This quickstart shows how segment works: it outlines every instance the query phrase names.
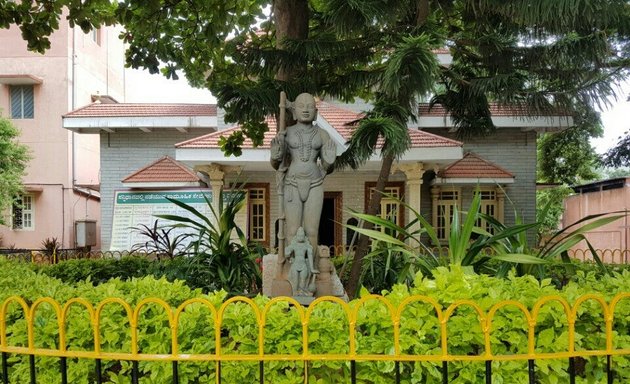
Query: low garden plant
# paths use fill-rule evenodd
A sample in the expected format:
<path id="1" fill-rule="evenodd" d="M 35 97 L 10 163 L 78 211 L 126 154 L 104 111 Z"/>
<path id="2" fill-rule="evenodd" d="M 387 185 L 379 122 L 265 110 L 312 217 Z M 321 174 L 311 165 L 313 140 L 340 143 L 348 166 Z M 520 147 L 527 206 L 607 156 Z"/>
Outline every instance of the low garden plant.
<path id="1" fill-rule="evenodd" d="M 581 242 L 586 242 L 602 272 L 606 272 L 604 265 L 584 234 L 624 217 L 617 212 L 605 215 L 591 215 L 575 223 L 548 236 L 538 247 L 532 247 L 528 238 L 528 232 L 537 230 L 544 222 L 524 223 L 515 211 L 516 224 L 508 226 L 491 217 L 480 212 L 481 196 L 476 193 L 468 210 L 460 213 L 456 207 L 445 244 L 438 238 L 436 228 L 422 215 L 403 201 L 399 201 L 412 215 L 410 222 L 405 227 L 378 216 L 352 212 L 358 219 L 372 223 L 385 230 L 369 230 L 356 225 L 347 227 L 370 238 L 372 242 L 371 252 L 366 255 L 360 282 L 372 292 L 377 292 L 383 287 L 391 286 L 393 282 L 410 284 L 418 270 L 429 277 L 437 267 L 450 265 L 469 266 L 479 273 L 483 273 L 504 278 L 514 268 L 518 275 L 534 275 L 541 280 L 546 277 L 546 265 L 551 262 L 560 260 L 565 263 L 567 268 L 571 268 L 567 250 Z M 482 219 L 492 227 L 490 231 L 478 225 Z"/>
<path id="2" fill-rule="evenodd" d="M 142 252 L 153 255 L 159 260 L 163 258 L 173 259 L 175 257 L 185 255 L 187 240 L 190 235 L 185 233 L 173 234 L 176 228 L 172 226 L 161 226 L 159 220 L 154 220 L 153 224 L 149 226 L 142 224 L 130 228 L 140 234 L 146 241 L 134 245 L 130 252 Z"/>
<path id="3" fill-rule="evenodd" d="M 444 309 L 458 300 L 473 300 L 485 311 L 501 300 L 517 300 L 531 310 L 540 297 L 557 294 L 571 305 L 582 295 L 595 293 L 608 302 L 619 292 L 630 292 L 630 271 L 601 276 L 581 271 L 559 291 L 550 280 L 539 281 L 531 276 L 518 277 L 512 273 L 503 279 L 474 273 L 468 266 L 437 267 L 430 278 L 418 273 L 410 286 L 398 284 L 383 294 L 395 307 L 412 295 L 424 295 L 433 299 Z M 133 307 L 147 297 L 162 298 L 173 308 L 193 297 L 205 299 L 218 309 L 227 296 L 224 291 L 204 295 L 200 290 L 191 290 L 179 280 L 173 283 L 152 277 L 136 278 L 126 281 L 115 279 L 95 287 L 89 281 L 71 285 L 33 271 L 24 264 L 1 260 L 0 265 L 0 303 L 12 295 L 22 296 L 29 304 L 42 297 L 51 297 L 62 304 L 74 297 L 80 297 L 95 305 L 110 297 L 121 298 Z M 400 323 L 400 346 L 403 353 L 425 355 L 441 355 L 439 323 L 431 306 L 417 301 L 403 311 Z M 349 325 L 340 304 L 324 303 L 315 307 L 308 326 L 309 349 L 311 353 L 344 354 L 349 352 Z M 394 333 L 391 316 L 384 304 L 377 300 L 368 300 L 359 307 L 356 327 L 357 353 L 392 354 Z M 278 302 L 269 309 L 265 325 L 265 354 L 302 354 L 302 325 L 295 308 Z M 258 354 L 258 326 L 252 308 L 241 302 L 228 305 L 220 334 L 222 354 Z M 192 304 L 184 311 L 178 325 L 178 341 L 181 353 L 215 353 L 215 330 L 210 311 L 201 304 Z M 497 311 L 491 331 L 491 347 L 494 354 L 508 355 L 527 352 L 527 320 L 514 306 Z M 456 310 L 448 322 L 448 354 L 474 355 L 484 353 L 484 340 L 477 313 L 465 306 Z M 567 317 L 558 302 L 543 306 L 536 320 L 536 353 L 567 351 Z M 170 353 L 171 333 L 165 312 L 159 306 L 151 304 L 142 309 L 138 327 L 139 353 Z M 575 337 L 577 351 L 605 348 L 605 317 L 596 300 L 588 300 L 579 307 Z M 106 305 L 101 318 L 101 347 L 103 351 L 131 351 L 129 322 L 121 306 L 114 303 Z M 71 350 L 93 351 L 93 336 L 88 314 L 81 306 L 72 306 L 67 321 L 67 347 Z M 49 304 L 42 304 L 33 319 L 35 343 L 38 347 L 58 349 L 58 322 Z M 309 383 L 349 383 L 350 362 L 346 361 L 311 362 L 308 369 Z M 296 361 L 265 362 L 265 383 L 304 383 L 304 364 Z M 400 371 L 404 383 L 441 383 L 440 363 L 420 363 L 402 362 Z M 395 375 L 393 362 L 358 362 L 357 369 L 358 383 L 392 383 Z M 221 379 L 226 383 L 257 383 L 259 368 L 257 362 L 223 362 Z M 626 298 L 619 303 L 615 312 L 613 346 L 617 349 L 630 349 L 630 299 Z M 7 307 L 6 325 L 8 345 L 26 345 L 28 333 L 24 314 L 16 304 Z M 568 383 L 567 359 L 536 360 L 538 383 Z M 527 383 L 527 361 L 522 361 L 493 362 L 493 382 Z M 484 363 L 450 362 L 449 367 L 449 383 L 484 383 Z M 181 383 L 213 382 L 216 378 L 216 364 L 183 362 L 178 369 Z M 605 359 L 598 357 L 578 358 L 579 367 L 577 383 L 598 383 L 605 377 Z M 166 362 L 140 362 L 140 383 L 163 383 L 172 381 L 171 363 Z M 94 382 L 94 361 L 87 359 L 68 359 L 70 383 Z M 131 367 L 130 362 L 103 360 L 103 381 L 115 383 L 129 382 Z M 59 382 L 59 359 L 37 356 L 37 382 Z M 11 383 L 29 382 L 28 357 L 10 354 L 9 369 Z M 614 356 L 615 382 L 624 383 L 630 381 L 630 362 L 628 356 Z M 260 310 L 270 299 L 258 296 L 253 300 Z M 352 309 L 361 303 L 356 300 L 349 303 Z"/>
<path id="4" fill-rule="evenodd" d="M 218 197 L 219 201 L 217 210 L 207 196 L 203 196 L 212 213 L 212 218 L 206 216 L 193 207 L 182 202 L 168 198 L 172 203 L 189 212 L 190 216 L 168 215 L 157 215 L 158 218 L 172 222 L 171 227 L 188 229 L 190 242 L 185 252 L 191 255 L 189 273 L 194 274 L 193 278 L 201 281 L 205 281 L 215 290 L 224 289 L 232 295 L 237 294 L 252 294 L 258 292 L 262 286 L 262 279 L 259 265 L 256 260 L 262 256 L 262 248 L 249 244 L 243 231 L 235 222 L 236 216 L 246 203 L 245 190 L 237 189 L 220 193 Z"/>

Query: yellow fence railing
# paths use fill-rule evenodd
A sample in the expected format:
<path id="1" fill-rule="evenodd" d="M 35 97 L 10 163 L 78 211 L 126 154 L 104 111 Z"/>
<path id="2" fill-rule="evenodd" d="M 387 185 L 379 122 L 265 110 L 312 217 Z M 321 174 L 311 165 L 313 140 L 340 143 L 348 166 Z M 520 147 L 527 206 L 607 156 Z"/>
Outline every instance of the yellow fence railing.
<path id="1" fill-rule="evenodd" d="M 605 263 L 614 264 L 630 264 L 630 249 L 595 249 L 596 253 L 599 258 Z M 589 249 L 573 249 L 568 251 L 570 257 L 582 261 L 593 261 L 594 259 L 592 253 Z"/>
<path id="2" fill-rule="evenodd" d="M 173 362 L 173 382 L 178 383 L 177 362 L 213 362 L 216 366 L 216 382 L 221 383 L 221 362 L 247 361 L 261 363 L 260 382 L 264 382 L 264 362 L 277 361 L 303 362 L 305 366 L 316 361 L 342 361 L 351 363 L 351 382 L 356 382 L 356 362 L 395 362 L 397 371 L 401 362 L 425 362 L 442 363 L 444 377 L 448 377 L 448 364 L 454 362 L 528 361 L 530 365 L 530 382 L 535 382 L 534 361 L 542 359 L 568 359 L 572 365 L 575 357 L 605 356 L 608 360 L 608 374 L 612 380 L 613 374 L 610 365 L 613 358 L 630 355 L 630 343 L 619 346 L 616 338 L 627 334 L 628 329 L 615 329 L 615 324 L 620 321 L 618 307 L 630 305 L 630 292 L 618 294 L 608 302 L 601 296 L 592 294 L 579 297 L 572 305 L 560 296 L 543 296 L 530 308 L 517 301 L 499 301 L 485 311 L 480 304 L 473 301 L 459 300 L 444 308 L 435 299 L 425 296 L 410 296 L 395 305 L 385 297 L 374 295 L 366 296 L 349 304 L 335 297 L 320 297 L 304 308 L 293 298 L 283 297 L 271 299 L 263 305 L 245 297 L 230 298 L 217 308 L 205 298 L 190 299 L 175 308 L 159 298 L 145 298 L 133 306 L 118 298 L 108 298 L 94 306 L 82 298 L 73 298 L 61 304 L 50 298 L 41 298 L 31 303 L 19 297 L 13 296 L 6 299 L 0 307 L 0 350 L 3 360 L 2 369 L 3 378 L 7 383 L 11 364 L 6 361 L 9 354 L 59 357 L 65 367 L 65 359 L 93 359 L 100 364 L 101 360 L 133 361 L 133 382 L 138 382 L 138 361 Z M 347 353 L 311 353 L 317 342 L 309 329 L 314 311 L 323 304 L 339 306 L 347 322 L 348 336 Z M 278 354 L 266 352 L 265 343 L 269 312 L 274 305 L 284 305 L 287 311 L 294 311 L 301 329 L 301 354 Z M 438 353 L 411 354 L 401 346 L 401 329 L 406 327 L 405 321 L 416 321 L 404 313 L 415 305 L 426 305 L 434 315 L 438 325 L 437 333 Z M 256 352 L 249 354 L 224 353 L 222 342 L 226 310 L 237 303 L 248 307 L 256 322 Z M 359 347 L 361 311 L 370 302 L 376 302 L 385 309 L 393 331 L 392 349 L 385 353 L 364 353 Z M 215 346 L 213 353 L 190 353 L 179 351 L 180 317 L 191 306 L 202 306 L 209 313 Z M 523 353 L 501 354 L 493 351 L 493 325 L 498 313 L 509 308 L 519 312 L 526 323 L 527 345 Z M 455 314 L 466 307 L 475 313 L 482 336 L 483 345 L 478 354 L 457 355 L 449 353 L 449 323 Z M 158 308 L 166 318 L 170 336 L 168 353 L 146 353 L 139 349 L 138 330 L 147 307 Z M 536 329 L 540 312 L 552 305 L 561 308 L 567 331 L 566 344 L 555 346 L 555 352 L 542 352 L 538 350 Z M 104 310 L 113 306 L 125 313 L 131 345 L 129 351 L 109 351 L 102 348 Z M 603 316 L 601 349 L 582 350 L 576 341 L 576 328 L 587 302 L 594 304 Z M 86 313 L 90 323 L 93 350 L 68 350 L 68 318 L 70 310 L 76 307 Z M 38 333 L 42 307 L 56 318 L 56 348 L 38 346 L 36 340 L 44 336 Z M 26 320 L 26 343 L 11 343 L 11 335 L 6 332 L 13 322 Z M 491 381 L 491 364 L 486 364 L 486 377 Z M 35 366 L 31 366 L 31 382 L 35 382 Z M 400 373 L 396 371 L 396 382 L 400 382 Z M 304 383 L 309 380 L 305 368 Z M 62 369 L 62 383 L 67 376 Z M 569 372 L 574 381 L 576 372 Z"/>

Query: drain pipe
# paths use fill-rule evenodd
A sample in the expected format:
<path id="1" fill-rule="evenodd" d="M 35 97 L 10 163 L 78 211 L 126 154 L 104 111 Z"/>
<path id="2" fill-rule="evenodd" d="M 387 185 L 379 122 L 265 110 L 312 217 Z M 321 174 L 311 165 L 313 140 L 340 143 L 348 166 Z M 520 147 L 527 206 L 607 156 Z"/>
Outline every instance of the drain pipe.
<path id="1" fill-rule="evenodd" d="M 76 107 L 76 48 L 76 27 L 73 27 L 72 31 L 72 60 L 71 77 L 72 81 L 71 94 L 71 110 L 74 110 Z M 76 134 L 73 130 L 71 134 L 72 146 L 71 150 L 72 172 L 72 183 L 71 187 L 74 187 L 76 183 L 76 163 L 75 159 L 76 151 L 75 136 Z"/>

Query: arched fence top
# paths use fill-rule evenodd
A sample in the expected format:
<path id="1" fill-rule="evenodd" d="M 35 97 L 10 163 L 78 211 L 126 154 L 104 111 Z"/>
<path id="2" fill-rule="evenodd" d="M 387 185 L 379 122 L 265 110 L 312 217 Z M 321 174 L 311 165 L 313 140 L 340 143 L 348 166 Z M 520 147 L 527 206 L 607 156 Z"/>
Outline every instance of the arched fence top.
<path id="1" fill-rule="evenodd" d="M 222 331 L 228 331 L 224 324 L 226 312 L 231 305 L 244 304 L 251 309 L 251 315 L 257 326 L 257 353 L 250 355 L 238 355 L 238 360 L 270 360 L 282 358 L 265 352 L 265 329 L 268 315 L 274 305 L 285 303 L 298 316 L 302 333 L 302 352 L 295 357 L 302 360 L 331 358 L 324 355 L 314 355 L 309 352 L 309 332 L 309 321 L 320 306 L 329 303 L 339 307 L 349 329 L 348 353 L 334 358 L 366 359 L 373 355 L 357 354 L 357 329 L 361 308 L 373 302 L 379 303 L 386 312 L 379 311 L 379 316 L 387 316 L 392 322 L 394 351 L 379 356 L 378 360 L 391 360 L 402 359 L 416 361 L 490 359 L 530 359 L 540 356 L 554 356 L 567 357 L 580 355 L 575 346 L 575 323 L 579 320 L 578 311 L 585 302 L 594 301 L 601 307 L 605 325 L 606 349 L 589 351 L 588 355 L 630 355 L 629 349 L 613 349 L 615 311 L 620 301 L 630 299 L 630 291 L 616 295 L 608 303 L 602 295 L 590 294 L 579 297 L 572 304 L 559 295 L 541 297 L 530 308 L 521 302 L 513 300 L 498 301 L 488 307 L 472 300 L 458 300 L 446 306 L 431 297 L 419 295 L 410 296 L 395 304 L 385 297 L 377 295 L 367 295 L 349 304 L 336 297 L 318 297 L 306 308 L 292 297 L 277 297 L 261 303 L 246 297 L 233 297 L 217 306 L 206 298 L 191 298 L 174 307 L 161 298 L 145 298 L 132 305 L 120 298 L 111 297 L 94 304 L 82 298 L 73 298 L 61 304 L 50 298 L 40 298 L 31 303 L 20 297 L 12 296 L 5 299 L 0 306 L 0 351 L 7 352 L 23 351 L 30 354 L 66 357 L 87 356 L 93 358 L 108 356 L 113 352 L 101 352 L 101 318 L 106 307 L 119 307 L 129 324 L 120 326 L 127 329 L 131 338 L 131 352 L 115 352 L 115 356 L 132 360 L 224 360 L 235 359 L 234 354 L 224 354 L 221 350 Z M 401 329 L 405 324 L 405 311 L 417 304 L 426 305 L 437 321 L 435 333 L 443 352 L 438 356 L 403 353 L 400 345 Z M 179 354 L 178 334 L 183 330 L 180 321 L 183 312 L 192 305 L 199 305 L 208 311 L 208 319 L 213 323 L 216 353 L 196 354 Z M 492 325 L 499 312 L 511 307 L 521 313 L 526 324 L 528 340 L 527 353 L 511 356 L 494 354 L 491 343 Z M 476 356 L 449 355 L 447 327 L 450 320 L 463 308 L 470 308 L 478 320 L 485 348 Z M 535 349 L 536 340 L 535 328 L 542 308 L 559 303 L 566 318 L 566 325 L 569 330 L 569 341 L 567 347 L 557 353 L 537 353 Z M 171 351 L 166 354 L 144 354 L 138 350 L 138 327 L 142 325 L 145 307 L 156 305 L 164 314 L 167 320 L 171 339 Z M 70 310 L 75 307 L 84 311 L 89 318 L 93 333 L 94 351 L 67 350 L 67 326 Z M 34 341 L 40 331 L 35 324 L 35 319 L 44 304 L 52 308 L 49 316 L 57 316 L 59 344 L 55 350 L 36 347 Z M 9 345 L 7 334 L 10 305 L 17 305 L 18 317 L 21 311 L 28 333 L 28 345 L 24 347 Z M 10 317 L 15 321 L 15 314 Z"/>

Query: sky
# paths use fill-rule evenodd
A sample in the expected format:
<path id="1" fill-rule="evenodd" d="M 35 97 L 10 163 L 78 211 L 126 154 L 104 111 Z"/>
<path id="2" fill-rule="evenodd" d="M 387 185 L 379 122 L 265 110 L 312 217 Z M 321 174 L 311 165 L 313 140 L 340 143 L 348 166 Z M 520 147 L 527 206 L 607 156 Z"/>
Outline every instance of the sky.
<path id="1" fill-rule="evenodd" d="M 190 87 L 184 75 L 180 74 L 179 80 L 171 80 L 160 74 L 153 75 L 146 71 L 127 68 L 125 72 L 126 91 L 125 98 L 127 103 L 216 103 L 216 100 L 209 91 Z"/>
<path id="2" fill-rule="evenodd" d="M 189 86 L 183 74 L 176 81 L 167 79 L 161 75 L 151 75 L 146 71 L 126 69 L 126 102 L 133 103 L 145 102 L 150 103 L 216 103 L 216 99 L 206 90 L 196 89 Z M 604 153 L 618 142 L 618 138 L 630 129 L 630 103 L 627 99 L 630 95 L 630 80 L 620 86 L 620 95 L 618 99 L 611 101 L 610 107 L 601 111 L 601 115 L 604 128 L 604 134 L 603 138 L 592 139 L 591 143 L 598 153 Z"/>
<path id="3" fill-rule="evenodd" d="M 604 127 L 604 135 L 602 138 L 592 139 L 591 143 L 595 148 L 598 153 L 604 153 L 608 149 L 616 145 L 620 136 L 624 135 L 624 132 L 630 131 L 630 102 L 626 100 L 630 97 L 630 79 L 620 86 L 620 96 L 616 101 L 612 101 L 612 105 L 610 109 L 601 111 L 601 116 Z"/>

